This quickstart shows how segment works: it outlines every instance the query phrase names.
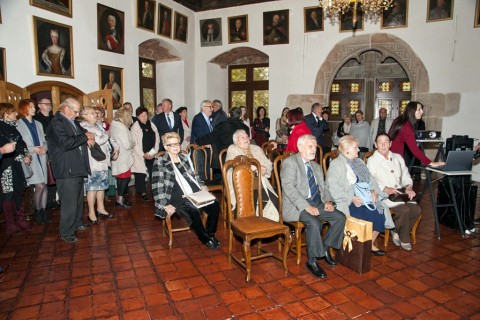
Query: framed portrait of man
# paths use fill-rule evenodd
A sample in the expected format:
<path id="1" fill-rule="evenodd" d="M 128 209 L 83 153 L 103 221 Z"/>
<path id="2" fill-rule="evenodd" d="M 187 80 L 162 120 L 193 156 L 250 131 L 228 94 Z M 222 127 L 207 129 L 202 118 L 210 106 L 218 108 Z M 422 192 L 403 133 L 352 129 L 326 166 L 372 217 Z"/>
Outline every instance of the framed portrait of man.
<path id="1" fill-rule="evenodd" d="M 157 33 L 162 36 L 164 36 L 170 38 L 172 37 L 172 13 L 173 13 L 172 9 L 159 3 L 158 8 L 158 28 Z"/>
<path id="2" fill-rule="evenodd" d="M 453 14 L 454 0 L 427 0 L 427 22 L 433 22 L 446 20 L 450 20 L 453 18 Z"/>
<path id="3" fill-rule="evenodd" d="M 210 19 L 200 20 L 200 38 L 202 47 L 213 46 L 218 46 L 222 45 L 221 18 L 216 18 L 214 19 Z"/>
<path id="4" fill-rule="evenodd" d="M 42 9 L 50 11 L 59 14 L 69 17 L 72 17 L 72 0 L 30 0 L 30 5 L 38 7 Z"/>
<path id="5" fill-rule="evenodd" d="M 188 23 L 188 19 L 185 15 L 178 13 L 180 12 L 175 12 L 175 18 L 174 27 L 175 25 L 174 34 L 174 39 L 182 42 L 187 43 Z"/>
<path id="6" fill-rule="evenodd" d="M 123 102 L 123 87 L 124 89 L 123 82 L 123 69 L 121 68 L 114 67 L 102 65 L 99 65 L 99 78 L 100 90 L 105 89 L 112 89 L 112 93 L 113 109 L 119 109 Z"/>
<path id="7" fill-rule="evenodd" d="M 357 7 L 356 18 L 357 20 L 355 24 L 353 21 L 353 4 L 350 4 L 350 10 L 349 10 L 343 14 L 340 14 L 339 20 L 340 22 L 339 27 L 339 31 L 342 32 L 347 32 L 352 31 L 354 32 L 359 31 L 363 31 L 364 27 L 363 20 L 363 13 L 360 7 L 358 9 Z"/>
<path id="8" fill-rule="evenodd" d="M 74 78 L 73 57 L 72 27 L 62 24 L 34 16 L 33 17 L 35 44 L 36 61 L 37 75 Z"/>
<path id="9" fill-rule="evenodd" d="M 324 30 L 323 22 L 324 18 L 323 10 L 324 9 L 317 6 L 312 6 L 314 7 L 305 7 L 304 10 L 304 33 L 322 31 Z"/>
<path id="10" fill-rule="evenodd" d="M 155 18 L 155 9 L 156 4 L 155 0 L 137 0 L 137 27 L 143 29 L 154 32 Z"/>
<path id="11" fill-rule="evenodd" d="M 6 52 L 5 48 L 0 48 L 0 80 L 5 81 L 6 81 Z"/>
<path id="12" fill-rule="evenodd" d="M 248 42 L 248 15 L 244 15 L 240 16 L 228 17 L 229 35 L 229 43 L 237 43 Z"/>
<path id="13" fill-rule="evenodd" d="M 383 10 L 381 17 L 381 28 L 403 28 L 408 26 L 408 0 L 394 0 L 392 7 L 387 10 Z"/>
<path id="14" fill-rule="evenodd" d="M 474 26 L 476 28 L 480 27 L 480 0 L 477 0 L 476 3 L 475 15 Z"/>
<path id="15" fill-rule="evenodd" d="M 285 10 L 282 10 L 266 12 L 263 13 L 263 45 L 289 44 L 289 9 Z"/>
<path id="16" fill-rule="evenodd" d="M 123 54 L 124 52 L 124 20 L 124 12 L 105 6 L 101 4 L 97 4 L 97 29 L 98 49 Z"/>

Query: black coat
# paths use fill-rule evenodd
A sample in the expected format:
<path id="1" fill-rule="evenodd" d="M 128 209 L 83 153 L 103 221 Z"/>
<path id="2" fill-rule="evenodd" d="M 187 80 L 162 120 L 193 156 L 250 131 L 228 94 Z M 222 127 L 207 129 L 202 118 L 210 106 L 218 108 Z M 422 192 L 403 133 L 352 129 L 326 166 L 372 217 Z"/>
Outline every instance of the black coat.
<path id="1" fill-rule="evenodd" d="M 159 148 L 160 151 L 164 151 L 164 149 L 161 137 L 165 134 L 169 132 L 177 132 L 180 137 L 180 143 L 182 143 L 184 138 L 184 132 L 181 117 L 178 113 L 172 112 L 174 119 L 173 127 L 171 130 L 168 124 L 165 113 L 161 113 L 154 116 L 151 121 L 154 123 L 157 128 L 160 137 Z"/>

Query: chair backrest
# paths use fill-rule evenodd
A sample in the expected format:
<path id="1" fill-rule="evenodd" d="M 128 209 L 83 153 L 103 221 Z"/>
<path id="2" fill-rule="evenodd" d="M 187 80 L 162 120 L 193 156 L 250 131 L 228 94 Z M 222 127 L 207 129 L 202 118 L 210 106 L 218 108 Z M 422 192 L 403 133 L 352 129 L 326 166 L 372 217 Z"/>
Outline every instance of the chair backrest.
<path id="1" fill-rule="evenodd" d="M 321 146 L 317 144 L 316 151 L 316 160 L 319 165 L 322 166 L 323 158 L 323 151 L 322 146 Z"/>
<path id="2" fill-rule="evenodd" d="M 277 142 L 274 140 L 270 140 L 265 142 L 261 145 L 262 150 L 264 151 L 265 155 L 269 155 L 267 153 L 267 149 L 272 146 L 271 143 L 273 142 Z"/>
<path id="3" fill-rule="evenodd" d="M 103 89 L 87 94 L 83 95 L 83 106 L 99 107 L 103 107 L 105 109 L 107 121 L 111 122 L 113 119 L 113 106 L 112 89 Z"/>
<path id="4" fill-rule="evenodd" d="M 18 106 L 19 101 L 23 99 L 30 98 L 30 94 L 29 94 L 28 90 L 22 88 L 12 83 L 4 81 L 0 81 L 0 101 L 4 102 L 8 102 L 12 104 L 17 108 Z"/>
<path id="5" fill-rule="evenodd" d="M 201 146 L 193 145 L 189 145 L 193 148 L 191 155 L 192 160 L 195 172 L 196 172 L 197 176 L 201 179 L 205 181 L 210 180 L 210 176 L 207 168 L 209 167 L 207 166 L 208 160 L 208 156 L 205 147 Z"/>
<path id="6" fill-rule="evenodd" d="M 362 158 L 362 159 L 366 165 L 367 162 L 369 157 L 370 157 L 374 154 L 375 150 L 376 149 L 369 151 L 364 154 Z"/>
<path id="7" fill-rule="evenodd" d="M 261 172 L 261 166 L 258 160 L 244 156 L 237 156 L 235 159 L 227 161 L 224 165 L 222 171 L 222 175 L 226 185 L 228 184 L 228 178 L 227 173 L 229 169 L 233 169 L 232 176 L 232 183 L 236 199 L 236 206 L 235 213 L 233 213 L 231 203 L 230 192 L 225 192 L 227 200 L 228 222 L 241 217 L 256 216 L 256 203 L 254 195 L 254 190 L 262 190 L 261 179 L 255 179 L 255 173 L 250 166 L 254 165 L 257 169 L 257 172 Z M 262 192 L 258 192 L 258 197 L 259 216 L 261 216 L 263 211 Z"/>
<path id="8" fill-rule="evenodd" d="M 278 197 L 278 209 L 281 223 L 283 221 L 282 216 L 282 203 L 283 199 L 282 194 L 281 181 L 280 177 L 281 167 L 283 160 L 287 158 L 291 155 L 291 153 L 287 153 L 282 155 L 277 156 L 274 160 L 273 165 L 274 174 L 273 174 Z"/>
<path id="9" fill-rule="evenodd" d="M 327 173 L 328 167 L 331 161 L 332 160 L 338 157 L 339 153 L 338 149 L 336 149 L 334 150 L 326 153 L 323 157 L 322 165 L 324 176 L 325 178 Z"/>
<path id="10" fill-rule="evenodd" d="M 221 150 L 219 154 L 219 158 L 220 168 L 222 171 L 226 158 L 228 149 L 226 148 L 225 148 Z"/>

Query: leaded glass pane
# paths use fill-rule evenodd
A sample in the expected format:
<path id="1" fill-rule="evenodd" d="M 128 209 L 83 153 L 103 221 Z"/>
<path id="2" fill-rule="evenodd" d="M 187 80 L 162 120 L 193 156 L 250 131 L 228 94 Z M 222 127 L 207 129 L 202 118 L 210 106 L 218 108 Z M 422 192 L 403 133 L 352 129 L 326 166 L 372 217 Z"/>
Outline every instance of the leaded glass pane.
<path id="1" fill-rule="evenodd" d="M 254 109 L 255 111 L 258 106 L 264 106 L 267 111 L 268 114 L 269 98 L 269 91 L 267 90 L 257 90 L 253 92 L 254 105 Z"/>
<path id="2" fill-rule="evenodd" d="M 340 92 L 340 88 L 341 88 L 339 83 L 333 83 L 332 85 L 331 92 L 335 92 L 336 93 Z"/>
<path id="3" fill-rule="evenodd" d="M 244 68 L 238 68 L 236 69 L 232 69 L 231 72 L 231 81 L 234 82 L 241 82 L 246 81 L 246 69 Z"/>
<path id="4" fill-rule="evenodd" d="M 379 99 L 378 102 L 378 109 L 385 108 L 387 111 L 387 118 L 390 114 L 390 113 L 392 106 L 392 100 L 390 99 Z"/>
<path id="5" fill-rule="evenodd" d="M 141 74 L 142 72 L 142 77 L 147 78 L 153 78 L 154 69 L 153 68 L 153 64 L 148 63 L 144 62 L 142 62 L 142 67 Z"/>
<path id="6" fill-rule="evenodd" d="M 349 105 L 348 107 L 350 115 L 354 115 L 356 111 L 358 111 L 359 110 L 360 102 L 359 100 L 351 100 L 349 101 Z"/>
<path id="7" fill-rule="evenodd" d="M 384 81 L 386 82 L 381 82 L 379 86 L 379 91 L 384 92 L 391 92 L 392 90 L 393 85 L 391 81 Z"/>
<path id="8" fill-rule="evenodd" d="M 143 93 L 143 100 L 142 102 L 143 106 L 147 108 L 149 113 L 149 115 L 154 115 L 154 98 L 155 90 L 153 89 L 145 88 L 144 87 L 142 91 Z"/>
<path id="9" fill-rule="evenodd" d="M 411 83 L 408 81 L 404 81 L 406 82 L 401 82 L 400 85 L 400 90 L 403 92 L 410 92 L 411 90 Z"/>
<path id="10" fill-rule="evenodd" d="M 404 112 L 407 105 L 410 101 L 408 100 L 401 100 L 400 103 L 399 113 L 402 114 Z"/>
<path id="11" fill-rule="evenodd" d="M 246 91 L 232 91 L 231 96 L 231 107 L 239 107 L 243 105 L 246 105 Z"/>
<path id="12" fill-rule="evenodd" d="M 330 111 L 332 116 L 340 116 L 340 101 L 336 100 L 331 100 L 330 103 Z"/>
<path id="13" fill-rule="evenodd" d="M 258 67 L 253 69 L 253 80 L 256 81 L 268 81 L 269 79 L 269 68 L 267 67 Z"/>
<path id="14" fill-rule="evenodd" d="M 358 93 L 360 89 L 360 83 L 350 83 L 349 88 L 350 86 L 350 92 L 354 93 Z"/>

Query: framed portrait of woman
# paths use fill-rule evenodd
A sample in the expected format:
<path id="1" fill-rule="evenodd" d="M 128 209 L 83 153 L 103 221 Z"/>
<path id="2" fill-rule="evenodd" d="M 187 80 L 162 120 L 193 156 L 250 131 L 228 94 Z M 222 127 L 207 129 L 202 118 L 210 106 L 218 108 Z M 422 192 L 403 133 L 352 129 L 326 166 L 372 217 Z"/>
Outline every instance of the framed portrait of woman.
<path id="1" fill-rule="evenodd" d="M 114 67 L 103 65 L 99 65 L 99 78 L 100 90 L 107 89 L 112 89 L 112 94 L 113 108 L 118 110 L 121 106 L 123 101 L 123 94 L 122 94 L 124 86 L 123 83 L 123 69 L 121 68 Z"/>
<path id="2" fill-rule="evenodd" d="M 50 11 L 59 14 L 69 17 L 72 17 L 72 0 L 30 0 L 30 5 L 38 7 L 42 9 Z"/>
<path id="3" fill-rule="evenodd" d="M 61 24 L 56 22 L 33 16 L 35 42 L 35 46 L 37 74 L 46 76 L 65 77 L 74 78 L 73 57 L 72 26 Z"/>
<path id="4" fill-rule="evenodd" d="M 158 9 L 158 28 L 157 33 L 162 36 L 164 36 L 170 38 L 172 37 L 172 16 L 173 10 L 170 8 L 160 3 L 159 2 Z"/>
<path id="5" fill-rule="evenodd" d="M 474 26 L 476 28 L 480 27 L 480 0 L 477 0 L 476 3 L 475 15 Z"/>
<path id="6" fill-rule="evenodd" d="M 154 32 L 155 18 L 155 11 L 156 2 L 153 0 L 137 0 L 137 27 L 143 29 Z"/>
<path id="7" fill-rule="evenodd" d="M 124 20 L 124 12 L 105 6 L 101 4 L 97 4 L 97 29 L 98 49 L 123 54 L 124 52 Z"/>
<path id="8" fill-rule="evenodd" d="M 408 26 L 408 0 L 393 0 L 392 7 L 387 10 L 383 10 L 381 17 L 381 29 L 388 28 L 403 28 Z"/>
<path id="9" fill-rule="evenodd" d="M 244 15 L 240 16 L 230 17 L 228 19 L 229 33 L 229 43 L 237 43 L 248 42 L 248 15 Z"/>
<path id="10" fill-rule="evenodd" d="M 6 81 L 6 53 L 5 48 L 0 48 L 0 80 L 5 81 Z"/>
<path id="11" fill-rule="evenodd" d="M 427 0 L 427 22 L 433 22 L 453 19 L 453 14 L 454 0 Z"/>
<path id="12" fill-rule="evenodd" d="M 174 39 L 182 42 L 187 43 L 188 22 L 188 18 L 184 15 L 180 14 L 179 12 L 175 12 L 175 20 L 174 27 L 175 25 L 174 34 Z"/>

